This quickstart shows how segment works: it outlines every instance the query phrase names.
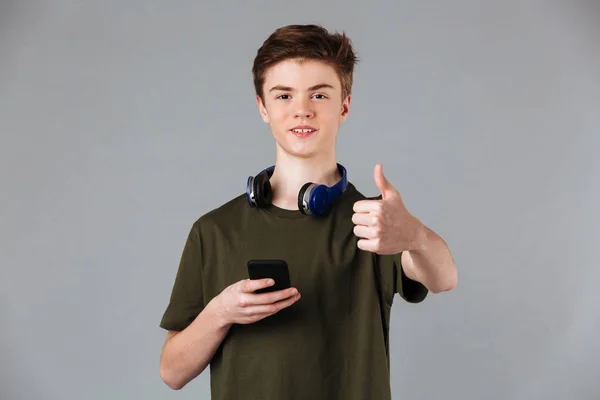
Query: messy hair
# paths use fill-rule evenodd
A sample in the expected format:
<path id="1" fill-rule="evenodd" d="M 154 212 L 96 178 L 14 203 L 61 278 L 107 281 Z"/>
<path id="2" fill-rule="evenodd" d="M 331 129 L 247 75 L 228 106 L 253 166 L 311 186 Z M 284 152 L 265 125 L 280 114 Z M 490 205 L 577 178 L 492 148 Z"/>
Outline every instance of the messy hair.
<path id="1" fill-rule="evenodd" d="M 350 94 L 352 89 L 354 65 L 358 62 L 358 58 L 353 50 L 351 41 L 345 33 L 331 33 L 321 26 L 309 24 L 311 25 L 289 25 L 277 29 L 267 38 L 257 52 L 252 69 L 253 78 L 256 94 L 264 101 L 263 87 L 266 73 L 271 66 L 288 59 L 309 60 L 322 61 L 332 66 L 336 71 L 342 85 L 342 99 Z"/>

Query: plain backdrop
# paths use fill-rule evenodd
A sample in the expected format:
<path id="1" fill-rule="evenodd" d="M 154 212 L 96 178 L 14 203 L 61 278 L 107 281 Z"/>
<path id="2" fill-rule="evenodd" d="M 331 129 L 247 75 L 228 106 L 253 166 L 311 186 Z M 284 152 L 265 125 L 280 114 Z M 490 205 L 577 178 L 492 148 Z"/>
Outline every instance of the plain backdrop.
<path id="1" fill-rule="evenodd" d="M 372 174 L 375 163 L 382 162 L 386 175 L 403 196 L 409 210 L 448 241 L 459 270 L 459 283 L 452 292 L 429 296 L 425 302 L 412 306 L 397 299 L 392 310 L 391 343 L 392 391 L 395 399 L 588 400 L 600 398 L 600 314 L 599 310 L 600 202 L 600 6 L 597 1 L 387 2 L 329 1 L 281 2 L 42 1 L 5 0 L 0 3 L 0 392 L 2 400 L 209 399 L 208 370 L 181 391 L 171 391 L 159 378 L 158 361 L 165 334 L 158 325 L 168 299 L 188 229 L 199 216 L 245 191 L 246 178 L 274 162 L 274 142 L 255 105 L 250 67 L 257 49 L 275 28 L 292 23 L 315 23 L 350 35 L 361 60 L 357 67 L 350 115 L 339 131 L 338 158 L 348 169 L 349 178 L 366 196 L 378 195 Z"/>

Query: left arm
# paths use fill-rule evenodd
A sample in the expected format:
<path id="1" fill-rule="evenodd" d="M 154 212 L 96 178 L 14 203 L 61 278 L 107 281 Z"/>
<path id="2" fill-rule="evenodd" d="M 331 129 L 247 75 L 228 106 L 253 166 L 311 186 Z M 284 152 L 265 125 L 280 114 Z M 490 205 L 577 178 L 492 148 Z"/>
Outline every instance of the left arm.
<path id="1" fill-rule="evenodd" d="M 438 293 L 451 290 L 456 286 L 457 280 L 457 269 L 448 247 L 444 240 L 438 235 L 415 218 L 412 224 L 415 239 L 409 249 L 403 251 L 401 261 L 404 272 L 408 278 L 420 282 L 425 286 L 433 293 Z"/>
<path id="2" fill-rule="evenodd" d="M 402 253 L 401 262 L 405 276 L 411 280 L 421 282 L 430 292 L 437 293 L 451 290 L 457 284 L 457 270 L 448 247 L 443 239 L 410 213 L 405 206 L 400 194 L 387 180 L 383 174 L 382 167 L 379 163 L 375 169 L 375 181 L 382 194 L 380 200 L 362 200 L 355 203 L 354 212 L 352 219 L 355 225 L 354 232 L 359 238 L 357 246 L 363 250 L 374 252 L 378 254 L 397 254 Z"/>

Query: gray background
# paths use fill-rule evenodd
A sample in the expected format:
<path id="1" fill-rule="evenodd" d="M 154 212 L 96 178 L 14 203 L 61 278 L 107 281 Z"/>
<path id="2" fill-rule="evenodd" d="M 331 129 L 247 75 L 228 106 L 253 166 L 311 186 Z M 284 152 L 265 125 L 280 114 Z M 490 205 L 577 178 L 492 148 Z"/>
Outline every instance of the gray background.
<path id="1" fill-rule="evenodd" d="M 599 293 L 600 219 L 595 209 L 600 202 L 598 150 L 600 146 L 600 7 L 598 2 L 383 2 L 289 2 L 271 1 L 226 3 L 137 1 L 10 1 L 0 5 L 0 399 L 209 399 L 208 370 L 180 392 L 171 391 L 159 378 L 158 361 L 165 334 L 158 326 L 168 298 L 187 231 L 195 218 L 244 191 L 246 179 L 274 161 L 274 142 L 255 105 L 250 70 L 256 49 L 275 28 L 291 23 L 320 23 L 332 30 L 346 30 L 360 55 L 350 116 L 339 132 L 338 160 L 347 166 L 350 178 L 366 195 L 377 195 L 372 167 L 382 161 L 387 177 L 401 191 L 409 209 L 448 241 L 459 269 L 459 284 L 452 292 L 431 296 L 423 304 L 411 305 L 396 300 L 392 317 L 392 387 L 395 399 L 598 399 L 600 395 Z"/>

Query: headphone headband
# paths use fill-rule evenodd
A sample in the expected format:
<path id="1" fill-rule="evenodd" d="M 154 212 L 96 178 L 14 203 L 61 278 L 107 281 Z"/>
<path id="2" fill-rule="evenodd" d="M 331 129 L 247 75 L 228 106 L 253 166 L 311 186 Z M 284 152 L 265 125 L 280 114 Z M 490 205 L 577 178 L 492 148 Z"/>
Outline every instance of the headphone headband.
<path id="1" fill-rule="evenodd" d="M 340 197 L 346 190 L 348 185 L 347 172 L 344 166 L 338 163 L 337 166 L 342 178 L 337 183 L 330 187 L 323 184 L 316 184 L 312 182 L 308 182 L 302 186 L 298 194 L 298 207 L 301 212 L 306 215 L 319 216 L 326 214 L 329 210 L 333 201 Z M 269 179 L 274 172 L 275 166 L 273 165 L 263 170 L 255 177 L 250 176 L 247 181 L 246 196 L 250 207 L 262 208 L 271 204 L 273 194 Z"/>

